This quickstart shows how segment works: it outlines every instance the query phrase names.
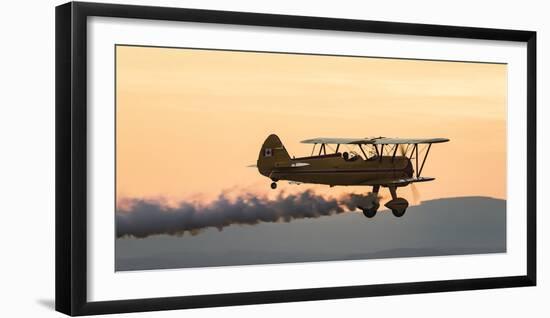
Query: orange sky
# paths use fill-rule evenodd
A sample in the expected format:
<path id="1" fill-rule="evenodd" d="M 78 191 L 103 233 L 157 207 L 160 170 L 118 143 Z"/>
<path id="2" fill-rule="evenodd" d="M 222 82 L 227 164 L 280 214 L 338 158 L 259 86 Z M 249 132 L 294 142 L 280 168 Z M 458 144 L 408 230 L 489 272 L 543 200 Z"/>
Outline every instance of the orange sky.
<path id="1" fill-rule="evenodd" d="M 302 156 L 310 153 L 311 145 L 300 144 L 300 140 L 316 137 L 444 137 L 452 140 L 448 143 L 434 145 L 423 172 L 424 176 L 436 177 L 435 181 L 416 185 L 423 200 L 445 197 L 480 195 L 501 198 L 506 198 L 506 114 L 507 66 L 500 64 L 469 63 L 262 53 L 117 46 L 116 82 L 117 110 L 117 199 L 133 197 L 162 197 L 175 201 L 192 197 L 212 198 L 222 191 L 235 188 L 268 193 L 270 180 L 246 165 L 255 164 L 261 144 L 270 133 L 277 133 L 291 155 Z M 317 190 L 332 194 L 344 191 L 364 192 L 371 190 L 366 187 L 344 187 L 312 186 Z M 283 180 L 276 191 L 302 191 L 311 185 L 289 185 Z M 399 195 L 410 198 L 410 189 L 399 189 Z"/>

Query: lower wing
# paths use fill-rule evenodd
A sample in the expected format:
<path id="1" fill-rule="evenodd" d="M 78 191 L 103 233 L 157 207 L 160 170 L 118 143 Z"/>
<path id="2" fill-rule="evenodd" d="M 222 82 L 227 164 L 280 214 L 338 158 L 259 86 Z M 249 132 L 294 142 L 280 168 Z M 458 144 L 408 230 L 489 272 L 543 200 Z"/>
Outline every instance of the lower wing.
<path id="1" fill-rule="evenodd" d="M 369 185 L 396 186 L 405 186 L 411 183 L 419 182 L 423 182 L 432 181 L 436 179 L 432 177 L 412 177 L 410 178 L 386 179 L 370 180 L 364 183 L 365 185 Z"/>

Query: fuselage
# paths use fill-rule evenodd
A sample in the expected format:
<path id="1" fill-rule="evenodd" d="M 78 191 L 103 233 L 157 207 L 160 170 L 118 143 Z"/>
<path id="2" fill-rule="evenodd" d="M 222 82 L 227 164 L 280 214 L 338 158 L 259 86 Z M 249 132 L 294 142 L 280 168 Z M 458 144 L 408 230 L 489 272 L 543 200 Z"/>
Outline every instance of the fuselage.
<path id="1" fill-rule="evenodd" d="M 324 184 L 333 186 L 338 185 L 372 185 L 381 184 L 383 180 L 393 180 L 403 178 L 410 178 L 413 174 L 413 168 L 409 158 L 402 156 L 384 156 L 380 157 L 376 156 L 365 160 L 360 156 L 356 156 L 351 159 L 345 160 L 339 152 L 334 154 L 297 158 L 292 158 L 291 163 L 300 163 L 300 166 L 290 167 L 273 167 L 260 172 L 265 176 L 270 178 L 275 181 L 282 180 L 286 180 L 304 183 Z"/>

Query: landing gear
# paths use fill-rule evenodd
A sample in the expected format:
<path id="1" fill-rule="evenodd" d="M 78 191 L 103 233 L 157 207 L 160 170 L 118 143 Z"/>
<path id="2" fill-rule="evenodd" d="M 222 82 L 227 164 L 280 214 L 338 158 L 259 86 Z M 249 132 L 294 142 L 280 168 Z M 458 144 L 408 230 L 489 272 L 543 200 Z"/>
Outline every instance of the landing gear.
<path id="1" fill-rule="evenodd" d="M 371 206 L 362 207 L 364 206 L 358 206 L 358 208 L 362 210 L 365 217 L 370 218 L 374 217 L 375 216 L 380 205 L 378 201 L 378 194 L 380 186 L 376 185 L 377 186 L 373 186 L 373 190 L 372 194 L 373 196 L 372 200 L 369 205 Z"/>
<path id="2" fill-rule="evenodd" d="M 391 186 L 389 187 L 392 198 L 392 200 L 391 200 L 384 205 L 391 210 L 393 215 L 397 217 L 402 217 L 405 213 L 408 206 L 409 205 L 407 200 L 403 198 L 397 197 L 396 191 L 396 187 L 395 186 Z"/>
<path id="3" fill-rule="evenodd" d="M 401 217 L 404 215 L 409 204 L 407 200 L 403 198 L 397 197 L 396 190 L 396 186 L 390 186 L 389 188 L 392 198 L 392 199 L 384 205 L 391 210 L 393 215 L 396 217 Z M 378 201 L 378 193 L 381 186 L 377 185 L 373 186 L 373 190 L 371 194 L 374 196 L 369 204 L 364 206 L 358 206 L 362 211 L 366 218 L 372 218 L 375 216 L 380 205 Z"/>
<path id="4" fill-rule="evenodd" d="M 272 182 L 270 186 L 272 190 L 273 189 L 276 189 L 277 187 L 277 183 L 276 182 Z"/>
<path id="5" fill-rule="evenodd" d="M 357 206 L 363 211 L 364 216 L 368 218 L 371 218 L 375 216 L 380 205 L 377 202 L 372 205 L 373 206 L 366 208 L 361 206 Z"/>
<path id="6" fill-rule="evenodd" d="M 405 201 L 406 206 L 404 208 L 392 209 L 391 208 L 392 214 L 396 217 L 401 217 L 405 214 L 406 208 L 408 205 L 407 201 L 406 203 Z"/>

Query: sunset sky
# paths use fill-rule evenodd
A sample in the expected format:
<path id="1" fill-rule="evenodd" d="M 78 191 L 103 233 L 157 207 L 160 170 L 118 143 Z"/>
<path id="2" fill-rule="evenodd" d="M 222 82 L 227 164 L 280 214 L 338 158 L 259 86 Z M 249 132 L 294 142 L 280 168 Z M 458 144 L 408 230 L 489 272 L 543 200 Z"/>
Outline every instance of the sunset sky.
<path id="1" fill-rule="evenodd" d="M 128 198 L 164 198 L 170 201 L 198 198 L 206 200 L 216 197 L 222 191 L 248 191 L 261 194 L 273 192 L 269 187 L 270 181 L 248 165 L 255 164 L 261 144 L 270 133 L 278 134 L 291 155 L 301 156 L 310 154 L 312 145 L 300 144 L 300 140 L 317 137 L 442 137 L 451 139 L 449 143 L 434 145 L 423 172 L 424 176 L 436 177 L 435 181 L 416 185 L 423 200 L 463 196 L 484 196 L 506 199 L 506 114 L 507 66 L 503 64 L 470 63 L 371 58 L 220 51 L 206 50 L 116 46 L 116 164 L 117 200 Z M 277 191 L 302 191 L 309 188 L 331 195 L 337 195 L 343 191 L 368 192 L 371 187 L 337 187 L 302 185 L 290 185 L 281 180 Z M 410 189 L 400 188 L 397 194 L 410 199 Z M 387 188 L 380 193 L 388 198 Z"/>

